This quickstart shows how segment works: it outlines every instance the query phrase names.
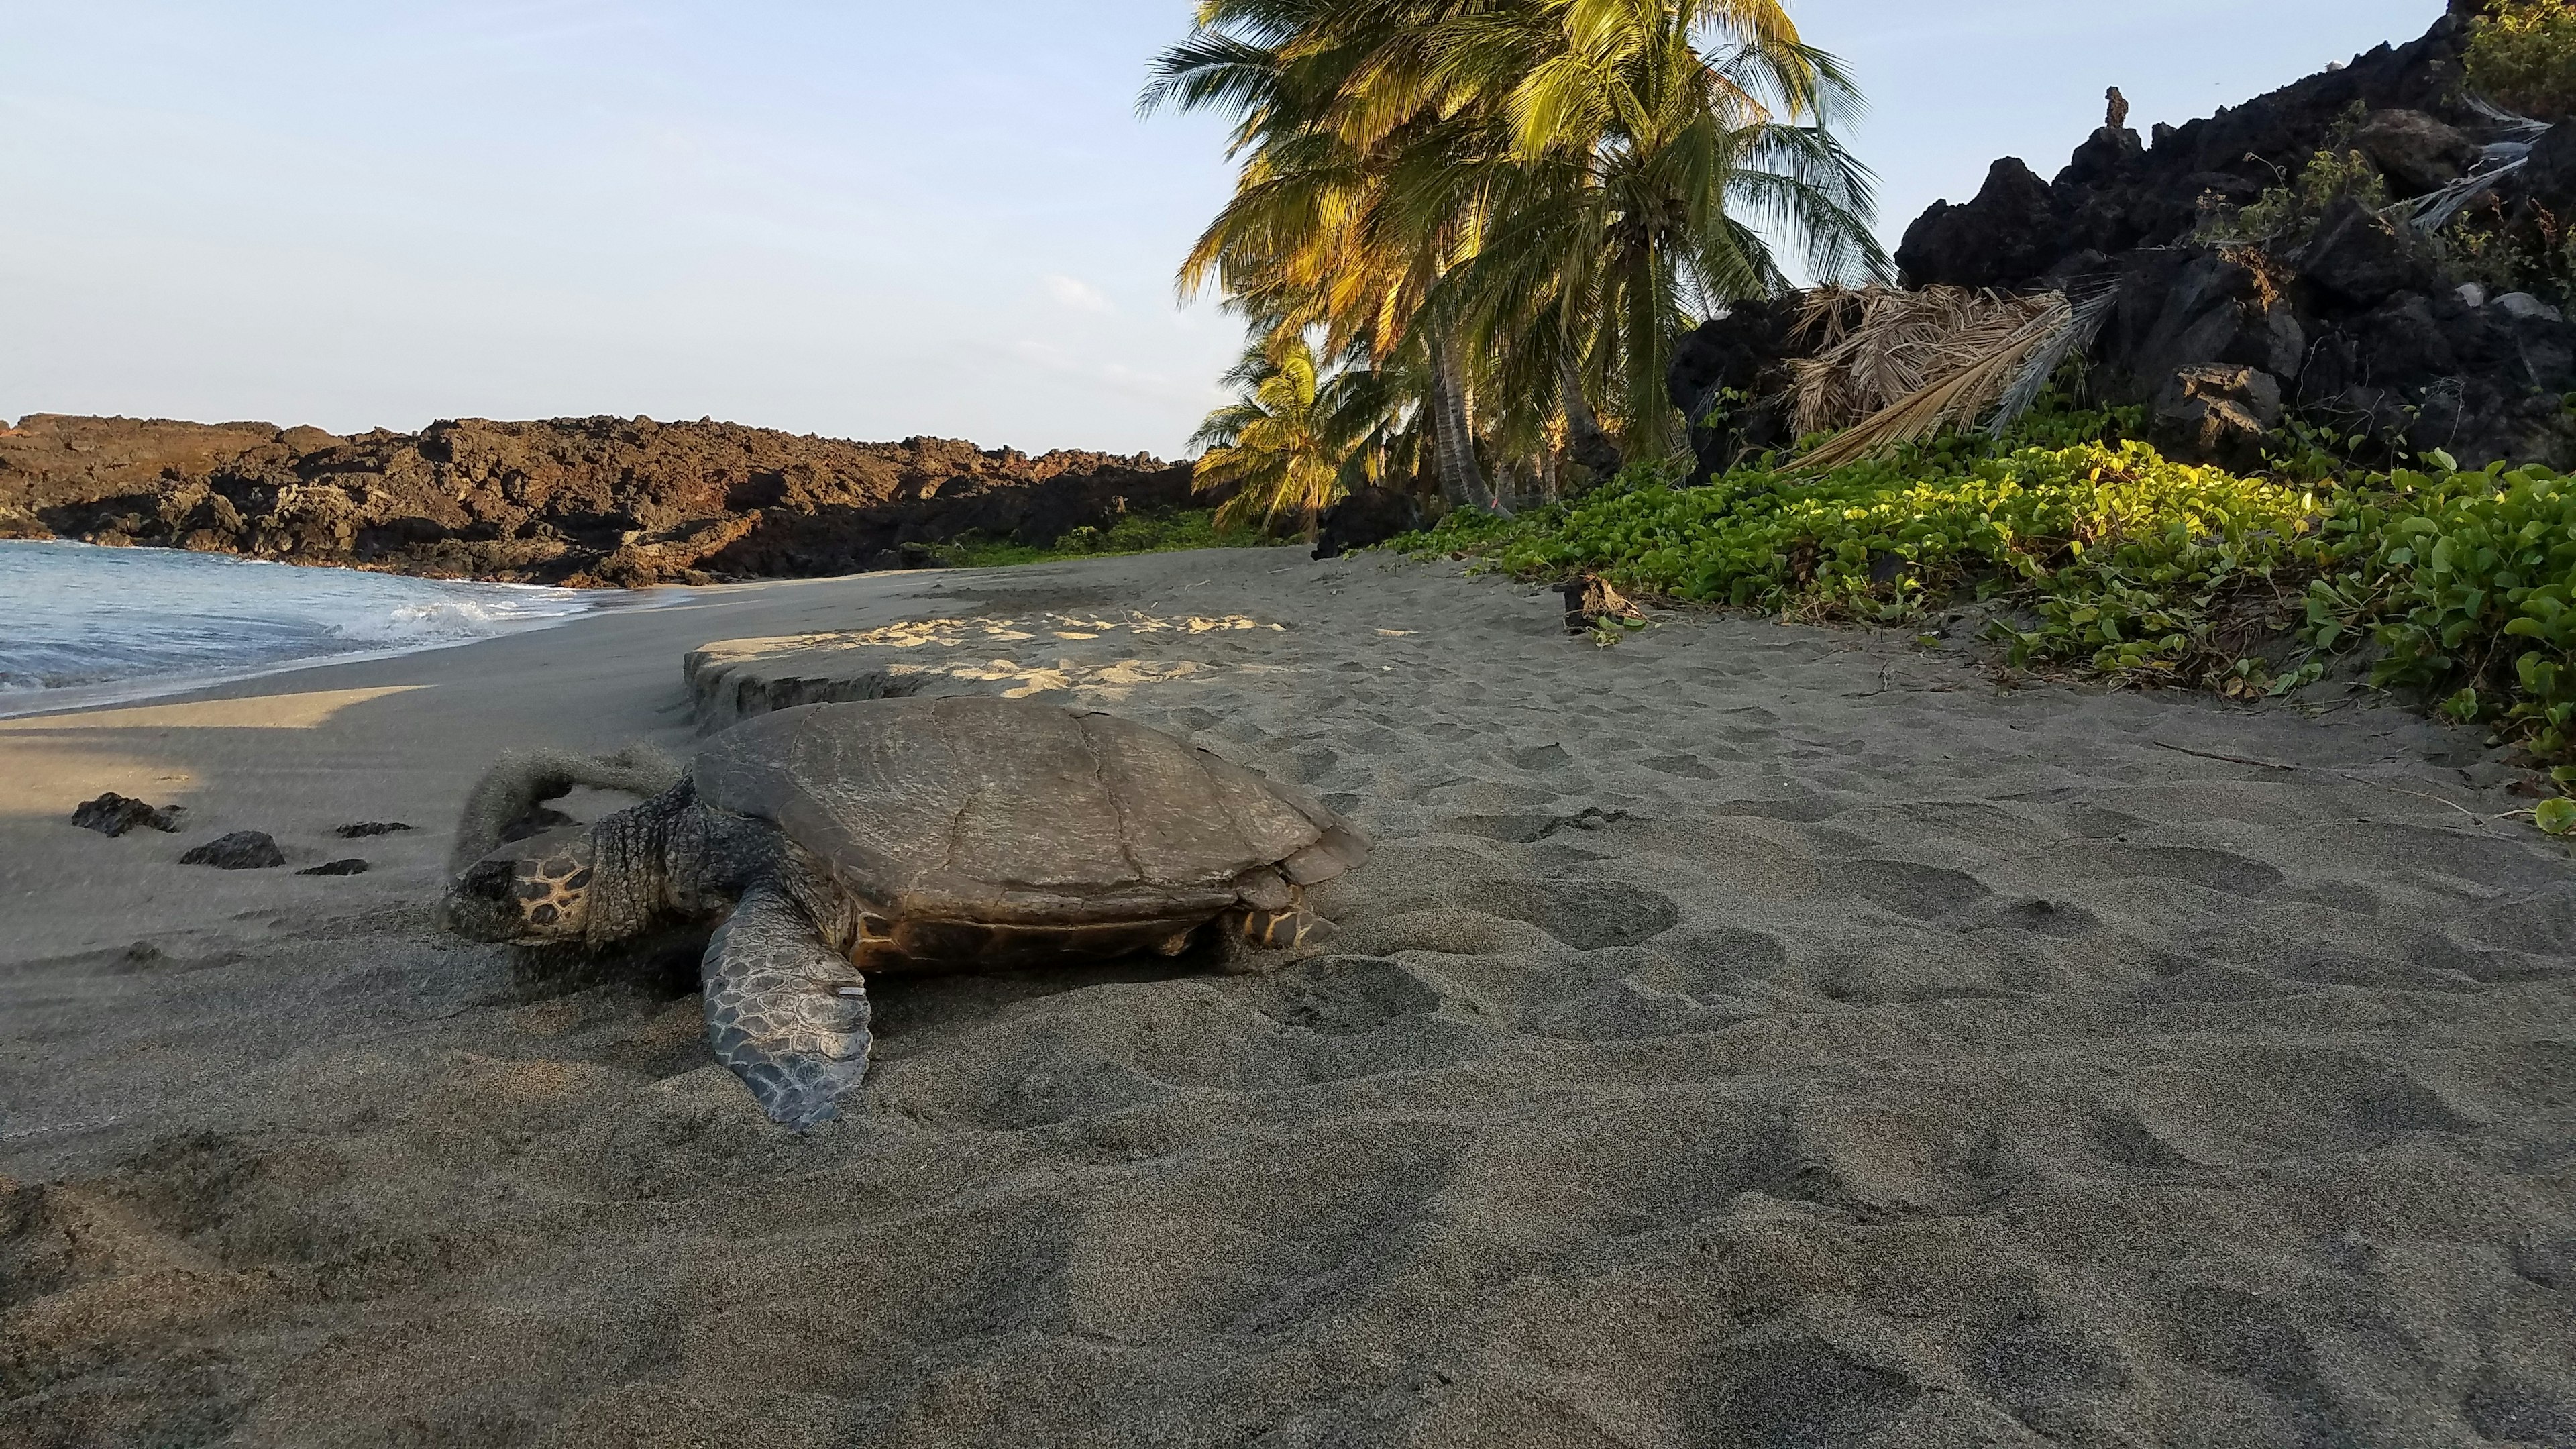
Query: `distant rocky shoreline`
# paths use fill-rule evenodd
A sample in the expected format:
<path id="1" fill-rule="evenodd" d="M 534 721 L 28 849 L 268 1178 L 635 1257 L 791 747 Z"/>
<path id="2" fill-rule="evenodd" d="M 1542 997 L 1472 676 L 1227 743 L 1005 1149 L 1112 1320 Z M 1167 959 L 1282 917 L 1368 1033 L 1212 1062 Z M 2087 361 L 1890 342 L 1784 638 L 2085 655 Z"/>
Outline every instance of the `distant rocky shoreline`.
<path id="1" fill-rule="evenodd" d="M 929 563 L 929 548 L 973 532 L 1047 546 L 1075 528 L 1193 504 L 1190 467 L 1149 456 L 1060 451 L 1037 456 L 931 437 L 865 444 L 715 422 L 673 423 L 606 417 L 525 422 L 441 421 L 416 434 L 379 430 L 345 438 L 312 428 L 36 414 L 0 431 L 0 537 L 156 546 L 429 575 L 596 588 L 830 575 Z"/>

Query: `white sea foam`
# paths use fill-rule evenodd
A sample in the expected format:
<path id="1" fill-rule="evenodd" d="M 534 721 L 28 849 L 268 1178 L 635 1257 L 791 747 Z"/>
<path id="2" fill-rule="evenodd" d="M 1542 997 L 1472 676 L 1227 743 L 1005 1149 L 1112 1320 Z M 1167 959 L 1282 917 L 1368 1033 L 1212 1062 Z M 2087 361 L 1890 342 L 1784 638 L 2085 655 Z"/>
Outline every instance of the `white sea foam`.
<path id="1" fill-rule="evenodd" d="M 637 594 L 414 578 L 344 569 L 303 567 L 155 549 L 111 549 L 67 543 L 0 541 L 0 713 L 24 712 L 114 695 L 125 697 L 338 658 L 439 647 L 526 629 L 638 599 Z M 657 589 L 648 594 L 657 603 L 675 592 Z"/>

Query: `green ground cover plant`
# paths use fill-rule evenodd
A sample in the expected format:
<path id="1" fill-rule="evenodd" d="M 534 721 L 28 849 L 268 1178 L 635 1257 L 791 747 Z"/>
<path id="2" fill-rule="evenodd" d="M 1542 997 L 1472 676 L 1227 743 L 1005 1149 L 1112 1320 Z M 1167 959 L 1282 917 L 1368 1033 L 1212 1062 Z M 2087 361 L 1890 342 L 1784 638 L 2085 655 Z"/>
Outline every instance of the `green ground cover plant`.
<path id="1" fill-rule="evenodd" d="M 2512 110 L 2541 119 L 2559 121 L 2576 118 L 2576 5 L 2567 0 L 2499 0 L 2477 19 L 2465 62 L 2469 87 Z"/>
<path id="2" fill-rule="evenodd" d="M 943 567 L 995 567 L 1116 555 L 1226 547 L 1269 547 L 1293 540 L 1269 536 L 1252 527 L 1219 528 L 1213 509 L 1128 513 L 1106 529 L 1086 525 L 1070 530 L 1050 546 L 1041 548 L 973 532 L 931 549 L 932 558 Z"/>
<path id="3" fill-rule="evenodd" d="M 2542 468 L 2406 471 L 2311 479 L 2312 465 L 2257 477 L 2175 462 L 2144 443 L 2123 440 L 2109 415 L 2059 412 L 2036 419 L 2005 442 L 1958 435 L 1813 477 L 1771 466 L 1735 470 L 1704 487 L 1678 488 L 1653 470 L 1636 468 L 1576 503 L 1505 518 L 1464 510 L 1393 546 L 1408 552 L 1469 555 L 1528 578 L 1595 572 L 1638 594 L 1812 618 L 1904 625 L 1979 603 L 2013 666 L 2063 666 L 2136 683 L 2190 685 L 2241 697 L 2285 693 L 2341 662 L 2369 665 L 2372 684 L 2423 691 L 2455 718 L 2489 724 L 2545 761 L 2576 757 L 2576 482 Z"/>

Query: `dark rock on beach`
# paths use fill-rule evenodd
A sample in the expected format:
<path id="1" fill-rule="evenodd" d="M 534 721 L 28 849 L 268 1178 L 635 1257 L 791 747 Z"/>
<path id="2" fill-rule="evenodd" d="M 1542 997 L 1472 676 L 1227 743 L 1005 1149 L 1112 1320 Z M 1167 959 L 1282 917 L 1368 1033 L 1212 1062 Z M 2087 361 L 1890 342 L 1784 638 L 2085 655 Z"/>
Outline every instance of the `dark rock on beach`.
<path id="1" fill-rule="evenodd" d="M 206 865 L 225 870 L 261 869 L 281 867 L 286 863 L 283 853 L 270 835 L 257 831 L 239 831 L 186 851 L 179 859 L 182 864 Z"/>
<path id="2" fill-rule="evenodd" d="M 2372 308 L 2402 292 L 2430 293 L 2438 283 L 2432 260 L 2425 249 L 2361 201 L 2348 196 L 2332 205 L 2297 258 L 2298 277 L 2322 294 L 2317 300 L 2325 307 Z"/>
<path id="3" fill-rule="evenodd" d="M 0 432 L 0 537 L 76 539 L 108 544 L 144 544 L 422 574 L 583 586 L 626 586 L 742 577 L 834 575 L 923 557 L 923 549 L 973 531 L 1044 547 L 1079 525 L 1105 526 L 1123 513 L 1200 506 L 1188 467 L 1148 457 L 1060 451 L 1039 456 L 926 437 L 885 444 L 849 442 L 706 421 L 682 424 L 604 417 L 536 422 L 444 421 L 415 434 L 379 430 L 345 439 L 313 428 L 34 415 Z"/>
<path id="4" fill-rule="evenodd" d="M 2576 121 L 2555 126 L 2534 144 L 2521 179 L 2530 200 L 2558 216 L 2576 216 Z"/>
<path id="5" fill-rule="evenodd" d="M 182 828 L 183 806 L 155 807 L 144 801 L 109 792 L 76 807 L 71 823 L 77 827 L 91 829 L 116 838 L 135 828 L 145 828 L 173 834 Z"/>
<path id="6" fill-rule="evenodd" d="M 352 876 L 366 873 L 370 868 L 370 863 L 362 859 L 352 858 L 332 861 L 296 872 L 299 876 L 328 877 Z"/>
<path id="7" fill-rule="evenodd" d="M 1412 495 L 1372 486 L 1352 493 L 1324 513 L 1319 524 L 1317 544 L 1312 555 L 1317 560 L 1332 559 L 1351 551 L 1373 547 L 1422 526 L 1420 507 Z"/>
<path id="8" fill-rule="evenodd" d="M 1960 206 L 1938 201 L 1909 228 L 1897 255 L 1909 278 L 1926 285 L 1935 282 L 1974 287 L 2010 286 L 2043 274 L 2063 257 L 2063 228 L 2053 192 L 2017 157 L 1994 161 L 1985 184 L 1973 200 Z"/>
<path id="9" fill-rule="evenodd" d="M 413 831 L 415 827 L 408 824 L 395 822 L 367 822 L 340 826 L 334 829 L 333 834 L 341 839 L 358 839 L 375 837 L 393 833 Z"/>

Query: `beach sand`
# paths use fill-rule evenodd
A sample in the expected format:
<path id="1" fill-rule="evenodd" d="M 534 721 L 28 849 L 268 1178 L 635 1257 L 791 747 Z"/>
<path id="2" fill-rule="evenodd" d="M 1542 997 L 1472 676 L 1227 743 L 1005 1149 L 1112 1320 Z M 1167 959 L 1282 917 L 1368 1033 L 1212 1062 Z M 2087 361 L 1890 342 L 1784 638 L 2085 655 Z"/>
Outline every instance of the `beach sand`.
<path id="1" fill-rule="evenodd" d="M 2576 863 L 2525 824 L 2480 738 L 2362 700 L 2304 710 L 1990 679 L 1964 646 L 1741 619 L 1672 618 L 1608 650 L 1565 634 L 1556 595 L 1416 564 L 1239 552 L 745 587 L 443 652 L 279 675 L 176 701 L 0 723 L 0 1434 L 8 1445 L 2181 1445 L 2576 1445 Z M 1377 854 L 1325 902 L 1344 930 L 1324 952 L 1248 977 L 1165 963 L 882 983 L 875 1068 L 843 1120 L 800 1137 L 772 1128 L 707 1053 L 685 959 L 545 981 L 435 929 L 437 874 L 456 802 L 494 752 L 515 744 L 690 747 L 699 711 L 680 660 L 702 643 L 750 661 L 929 615 L 957 616 L 951 661 L 1016 632 L 976 688 L 1062 688 L 1316 791 L 1373 832 Z M 374 869 L 343 879 L 177 866 L 182 848 L 237 828 L 272 831 L 296 868 L 353 855 Z M 66 824 L 72 804 L 108 788 L 190 808 L 187 833 L 106 839 Z M 367 820 L 422 828 L 344 843 L 330 829 Z"/>

